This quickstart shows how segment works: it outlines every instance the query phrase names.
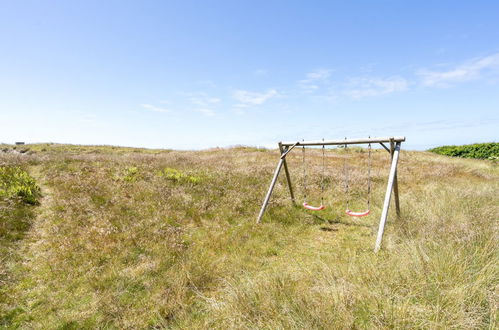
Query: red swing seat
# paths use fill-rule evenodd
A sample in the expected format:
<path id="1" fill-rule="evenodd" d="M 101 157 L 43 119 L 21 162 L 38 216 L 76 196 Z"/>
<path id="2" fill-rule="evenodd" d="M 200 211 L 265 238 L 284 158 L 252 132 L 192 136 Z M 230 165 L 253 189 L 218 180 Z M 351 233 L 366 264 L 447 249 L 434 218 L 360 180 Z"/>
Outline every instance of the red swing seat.
<path id="1" fill-rule="evenodd" d="M 327 207 L 325 206 L 321 204 L 321 205 L 317 207 L 309 205 L 308 203 L 304 202 L 303 205 L 304 208 L 312 211 L 320 211 L 325 209 Z"/>
<path id="2" fill-rule="evenodd" d="M 363 212 L 355 212 L 348 209 L 345 212 L 347 215 L 355 217 L 361 217 L 366 216 L 370 214 L 370 210 L 369 209 Z"/>

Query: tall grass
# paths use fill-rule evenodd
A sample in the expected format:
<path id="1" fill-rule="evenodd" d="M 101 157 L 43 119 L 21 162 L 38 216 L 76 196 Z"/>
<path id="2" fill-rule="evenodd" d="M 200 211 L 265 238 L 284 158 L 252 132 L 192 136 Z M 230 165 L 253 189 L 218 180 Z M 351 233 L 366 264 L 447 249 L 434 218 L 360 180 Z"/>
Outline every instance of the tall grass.
<path id="1" fill-rule="evenodd" d="M 400 219 L 390 218 L 382 251 L 377 255 L 372 252 L 389 166 L 389 155 L 377 149 L 373 154 L 373 178 L 372 215 L 361 220 L 348 218 L 344 213 L 347 197 L 355 209 L 365 208 L 367 154 L 361 150 L 326 152 L 325 211 L 313 213 L 291 206 L 284 181 L 280 180 L 262 225 L 254 222 L 277 160 L 277 152 L 238 147 L 198 152 L 156 151 L 141 152 L 122 148 L 77 152 L 77 147 L 49 146 L 31 155 L 9 161 L 29 165 L 44 194 L 34 222 L 19 249 L 23 258 L 15 263 L 16 281 L 8 282 L 5 289 L 12 298 L 1 307 L 10 313 L 3 323 L 11 327 L 38 328 L 93 328 L 97 327 L 140 328 L 154 327 L 177 328 L 432 328 L 492 329 L 497 326 L 498 256 L 497 252 L 498 172 L 496 164 L 474 160 L 452 159 L 421 152 L 402 152 L 399 173 L 402 215 Z M 310 203 L 320 201 L 321 152 L 307 152 Z M 289 162 L 293 184 L 299 199 L 303 191 L 301 154 L 291 153 Z M 349 197 L 344 194 L 343 167 L 345 159 L 349 164 L 351 193 Z"/>

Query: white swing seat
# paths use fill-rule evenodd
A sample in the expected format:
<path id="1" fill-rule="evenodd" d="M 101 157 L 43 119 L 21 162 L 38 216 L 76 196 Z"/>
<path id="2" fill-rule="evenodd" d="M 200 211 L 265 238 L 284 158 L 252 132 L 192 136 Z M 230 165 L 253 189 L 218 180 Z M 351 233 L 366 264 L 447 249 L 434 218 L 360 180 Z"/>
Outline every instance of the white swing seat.
<path id="1" fill-rule="evenodd" d="M 309 205 L 308 203 L 304 202 L 303 205 L 304 208 L 309 210 L 316 211 L 320 211 L 325 209 L 327 207 L 325 206 L 321 204 L 321 205 L 317 207 Z"/>

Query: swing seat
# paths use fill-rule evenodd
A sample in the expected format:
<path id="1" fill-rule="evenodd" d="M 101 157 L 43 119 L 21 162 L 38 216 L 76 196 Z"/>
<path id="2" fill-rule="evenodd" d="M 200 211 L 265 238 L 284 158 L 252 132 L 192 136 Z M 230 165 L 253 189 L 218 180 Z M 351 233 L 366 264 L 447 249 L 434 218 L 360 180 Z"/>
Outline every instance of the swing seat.
<path id="1" fill-rule="evenodd" d="M 304 201 L 303 206 L 304 208 L 309 210 L 316 211 L 320 211 L 325 209 L 326 207 L 327 206 L 321 205 L 317 207 L 313 206 L 312 206 L 305 202 Z"/>
<path id="2" fill-rule="evenodd" d="M 345 212 L 347 215 L 355 217 L 361 217 L 366 216 L 370 214 L 370 210 L 367 210 L 363 212 L 355 212 L 347 209 Z"/>

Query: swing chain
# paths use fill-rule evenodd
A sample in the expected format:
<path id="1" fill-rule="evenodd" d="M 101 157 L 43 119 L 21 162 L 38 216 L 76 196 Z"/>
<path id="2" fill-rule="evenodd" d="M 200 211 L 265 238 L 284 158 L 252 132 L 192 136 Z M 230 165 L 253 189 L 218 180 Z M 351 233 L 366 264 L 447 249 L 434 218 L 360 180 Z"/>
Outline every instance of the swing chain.
<path id="1" fill-rule="evenodd" d="M 304 201 L 306 204 L 307 198 L 307 178 L 306 163 L 305 150 L 305 146 L 302 146 L 302 154 L 303 176 L 303 195 Z M 325 145 L 323 145 L 322 148 L 322 168 L 321 189 L 321 206 L 324 205 L 325 180 Z"/>
<path id="2" fill-rule="evenodd" d="M 345 186 L 346 204 L 346 208 L 348 211 L 349 207 L 349 175 L 347 159 L 347 155 L 345 155 L 344 160 L 344 168 Z M 347 151 L 347 144 L 345 144 L 344 146 L 345 154 Z M 345 140 L 347 139 L 345 136 Z"/>
<path id="3" fill-rule="evenodd" d="M 305 146 L 302 146 L 302 156 L 303 174 L 303 191 L 304 201 L 306 204 L 307 198 L 307 175 L 306 171 L 305 152 Z M 304 141 L 303 139 L 302 141 Z"/>
<path id="4" fill-rule="evenodd" d="M 321 205 L 324 205 L 324 201 L 325 183 L 325 145 L 322 145 L 322 170 L 321 189 Z M 324 137 L 322 140 L 324 141 Z"/>
<path id="5" fill-rule="evenodd" d="M 371 149 L 371 143 L 369 143 L 368 146 L 368 193 L 367 204 L 367 208 L 370 209 L 371 191 L 371 168 L 372 164 Z M 370 139 L 370 136 L 369 137 Z"/>

